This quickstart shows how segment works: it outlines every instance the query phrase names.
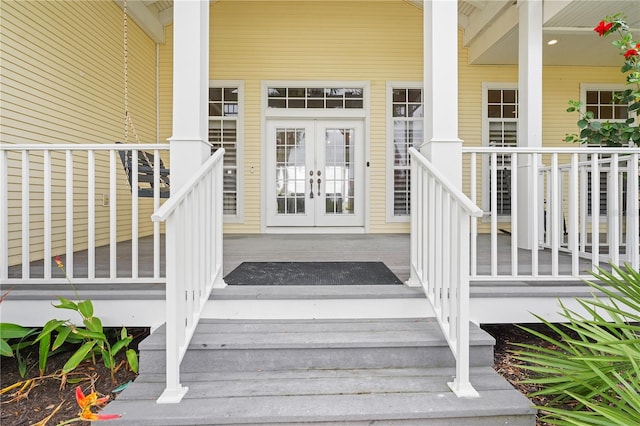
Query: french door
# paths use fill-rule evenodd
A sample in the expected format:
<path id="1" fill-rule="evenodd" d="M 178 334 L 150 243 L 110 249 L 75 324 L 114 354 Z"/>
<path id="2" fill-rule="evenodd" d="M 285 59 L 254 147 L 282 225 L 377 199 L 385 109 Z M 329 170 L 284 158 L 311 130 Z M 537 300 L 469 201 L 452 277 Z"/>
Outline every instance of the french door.
<path id="1" fill-rule="evenodd" d="M 348 226 L 353 227 L 364 226 L 364 126 L 360 120 L 269 120 L 267 124 L 267 187 L 266 194 L 267 226 L 332 227 Z"/>

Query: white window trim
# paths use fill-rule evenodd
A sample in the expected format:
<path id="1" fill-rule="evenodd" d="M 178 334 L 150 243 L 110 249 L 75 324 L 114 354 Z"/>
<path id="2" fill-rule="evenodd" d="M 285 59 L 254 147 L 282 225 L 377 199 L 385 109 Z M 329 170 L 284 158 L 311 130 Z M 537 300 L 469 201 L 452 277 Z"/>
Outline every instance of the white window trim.
<path id="1" fill-rule="evenodd" d="M 209 80 L 209 88 L 237 87 L 238 91 L 238 114 L 236 122 L 236 136 L 237 140 L 236 153 L 236 215 L 224 214 L 223 219 L 224 223 L 244 223 L 244 139 L 244 123 L 245 109 L 244 96 L 245 92 L 243 80 Z"/>
<path id="2" fill-rule="evenodd" d="M 393 89 L 422 89 L 424 94 L 424 87 L 422 81 L 387 81 L 386 88 L 386 183 L 386 221 L 389 223 L 409 223 L 411 215 L 395 215 L 394 212 L 394 154 L 393 103 Z M 427 135 L 425 130 L 424 135 Z"/>
<path id="3" fill-rule="evenodd" d="M 628 89 L 630 86 L 623 84 L 617 84 L 605 83 L 601 84 L 593 83 L 580 83 L 580 92 L 581 112 L 583 115 L 586 111 L 586 91 L 613 91 L 620 92 Z M 624 119 L 610 119 L 608 121 L 613 122 L 624 122 Z M 638 118 L 636 115 L 635 120 L 635 124 L 638 124 Z M 597 121 L 607 121 L 598 119 Z"/>
<path id="4" fill-rule="evenodd" d="M 482 109 L 482 147 L 489 147 L 489 128 L 488 105 L 488 91 L 493 89 L 500 90 L 518 90 L 518 82 L 482 82 L 482 99 L 481 103 Z M 489 177 L 489 159 L 486 155 L 482 157 L 482 173 L 481 180 L 482 192 L 482 209 L 486 212 L 490 212 L 490 198 Z M 512 216 L 498 215 L 498 222 L 510 222 Z M 490 220 L 490 217 L 485 213 L 482 220 L 485 222 Z M 513 120 L 517 123 L 519 118 Z"/>
<path id="5" fill-rule="evenodd" d="M 629 88 L 629 86 L 624 84 L 600 83 L 580 83 L 580 90 L 581 114 L 586 114 L 586 91 L 623 91 Z M 605 224 L 608 220 L 608 216 L 605 212 L 601 212 L 598 221 Z M 614 119 L 604 120 L 596 119 L 596 121 L 622 122 L 626 119 Z M 638 117 L 636 114 L 634 124 L 638 126 Z M 587 214 L 587 218 L 591 220 L 593 214 Z M 581 161 L 586 160 L 587 156 L 581 156 Z M 601 192 L 602 194 L 602 187 Z"/>
<path id="6" fill-rule="evenodd" d="M 261 194 L 266 194 L 267 168 L 266 158 L 267 132 L 267 119 L 293 119 L 297 118 L 312 119 L 336 119 L 341 118 L 362 119 L 364 123 L 365 165 L 364 201 L 365 205 L 364 227 L 350 228 L 341 228 L 341 232 L 369 233 L 370 227 L 371 183 L 370 174 L 370 136 L 371 86 L 370 81 L 360 80 L 353 81 L 346 80 L 262 80 L 260 86 L 260 112 L 261 122 L 260 143 L 261 173 L 260 186 Z M 364 89 L 363 100 L 363 109 L 277 109 L 268 107 L 267 89 L 275 86 L 284 87 L 308 86 L 346 88 L 360 88 Z M 282 231 L 288 233 L 306 232 L 315 233 L 331 233 L 333 228 L 325 227 L 299 229 L 294 227 L 287 229 L 267 227 L 267 217 L 266 200 L 262 196 L 260 217 L 261 223 L 261 232 L 265 233 Z"/>

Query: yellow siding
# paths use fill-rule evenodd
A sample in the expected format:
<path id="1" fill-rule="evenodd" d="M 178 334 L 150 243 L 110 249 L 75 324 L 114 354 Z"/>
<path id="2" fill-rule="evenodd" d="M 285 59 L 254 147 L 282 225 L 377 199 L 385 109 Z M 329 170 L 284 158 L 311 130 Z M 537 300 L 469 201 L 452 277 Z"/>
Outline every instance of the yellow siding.
<path id="1" fill-rule="evenodd" d="M 2 14 L 1 77 L 0 95 L 2 109 L 0 128 L 0 141 L 5 144 L 26 143 L 109 143 L 124 140 L 123 49 L 123 11 L 113 2 L 2 1 L 0 5 Z M 141 141 L 152 142 L 156 140 L 155 45 L 130 19 L 129 24 L 129 106 Z M 60 254 L 65 246 L 64 157 L 56 155 L 53 159 L 53 234 L 52 251 Z M 9 178 L 10 199 L 9 240 L 10 263 L 19 263 L 21 219 L 20 196 L 20 174 L 18 160 L 12 156 L 10 161 Z M 35 170 L 32 176 L 31 225 L 32 259 L 42 258 L 43 224 L 43 188 L 35 180 L 42 175 L 42 157 L 31 159 Z M 82 173 L 86 168 L 86 159 L 78 156 L 74 164 L 74 182 L 75 250 L 86 247 L 86 179 Z M 97 197 L 95 201 L 97 226 L 108 223 L 108 208 L 102 206 L 102 193 L 106 191 L 106 157 L 98 157 Z M 129 238 L 131 221 L 130 207 L 119 200 L 118 240 Z M 118 199 L 126 200 L 131 194 L 123 171 L 119 176 Z M 98 244 L 108 243 L 108 228 L 98 229 Z M 144 202 L 139 217 L 149 218 L 152 204 Z M 150 230 L 148 226 L 140 231 L 142 236 Z"/>

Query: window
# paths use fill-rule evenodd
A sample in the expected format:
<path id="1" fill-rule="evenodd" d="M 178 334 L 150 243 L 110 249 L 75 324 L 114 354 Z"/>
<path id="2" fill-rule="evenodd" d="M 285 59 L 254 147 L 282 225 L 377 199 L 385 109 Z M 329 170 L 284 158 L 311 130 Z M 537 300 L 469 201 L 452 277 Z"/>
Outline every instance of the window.
<path id="1" fill-rule="evenodd" d="M 622 85 L 581 85 L 581 100 L 585 112 L 592 112 L 595 120 L 614 122 L 625 122 L 630 116 L 627 104 L 622 104 L 614 98 L 614 94 L 622 92 L 627 88 Z M 600 196 L 600 215 L 604 216 L 607 215 L 607 184 L 610 176 L 607 170 L 609 165 L 604 163 L 599 174 Z M 591 172 L 588 172 L 587 200 L 590 200 L 592 183 Z M 623 201 L 626 201 L 626 176 L 622 176 L 625 178 L 621 183 L 621 188 L 623 192 Z M 590 201 L 587 204 L 588 215 L 592 214 L 592 207 Z M 601 146 L 597 144 L 589 144 L 589 146 Z M 608 157 L 600 156 L 601 160 Z M 623 206 L 623 211 L 626 207 L 627 206 Z"/>
<path id="2" fill-rule="evenodd" d="M 515 84 L 485 84 L 483 92 L 483 113 L 484 117 L 483 124 L 483 145 L 490 147 L 517 147 L 518 92 Z M 491 164 L 491 159 L 486 157 L 483 169 L 483 207 L 486 211 L 490 211 L 490 191 L 492 187 L 490 170 L 494 165 L 497 169 L 497 216 L 511 216 L 511 155 L 497 154 L 496 164 Z"/>
<path id="3" fill-rule="evenodd" d="M 364 109 L 364 88 L 310 87 L 268 87 L 267 92 L 267 104 L 269 108 L 295 109 Z"/>
<path id="4" fill-rule="evenodd" d="M 423 142 L 424 137 L 423 98 L 423 91 L 419 83 L 412 84 L 398 84 L 395 88 L 393 84 L 388 85 L 388 115 L 390 122 L 388 128 L 389 138 L 388 149 L 389 167 L 388 190 L 389 208 L 388 220 L 393 221 L 407 221 L 410 214 L 410 166 L 409 147 L 419 147 Z"/>
<path id="5" fill-rule="evenodd" d="M 221 148 L 225 148 L 225 153 L 223 169 L 223 212 L 226 219 L 240 219 L 239 212 L 241 177 L 238 172 L 240 168 L 239 163 L 241 156 L 239 143 L 241 139 L 239 135 L 241 127 L 240 127 L 242 99 L 242 89 L 239 84 L 229 85 L 224 84 L 218 85 L 214 84 L 209 90 L 209 141 L 211 145 L 212 153 Z"/>

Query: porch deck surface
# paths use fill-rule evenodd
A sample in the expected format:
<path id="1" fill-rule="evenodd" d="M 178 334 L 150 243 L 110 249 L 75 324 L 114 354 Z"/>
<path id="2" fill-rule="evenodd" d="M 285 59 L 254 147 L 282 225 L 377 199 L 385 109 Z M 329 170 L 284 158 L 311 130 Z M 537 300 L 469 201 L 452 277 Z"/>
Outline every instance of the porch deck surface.
<path id="1" fill-rule="evenodd" d="M 224 234 L 224 245 L 223 274 L 227 275 L 243 262 L 375 261 L 383 262 L 403 283 L 410 277 L 410 234 Z M 153 278 L 153 236 L 138 239 L 138 260 L 139 278 Z M 117 277 L 130 277 L 132 268 L 132 249 L 131 240 L 117 243 Z M 507 276 L 511 270 L 510 236 L 501 234 L 498 238 L 498 274 Z M 477 240 L 478 266 L 478 275 L 487 275 L 490 271 L 490 236 L 481 234 Z M 95 249 L 96 278 L 108 278 L 110 269 L 110 246 L 102 246 Z M 74 252 L 73 276 L 77 278 L 87 277 L 87 250 Z M 525 274 L 531 274 L 531 251 L 520 249 L 518 253 L 518 272 Z M 550 250 L 540 250 L 538 254 L 539 258 L 539 272 L 541 276 L 550 275 Z M 571 257 L 567 254 L 560 252 L 558 266 L 559 272 L 568 273 L 571 269 Z M 42 278 L 44 269 L 43 260 L 30 263 L 30 273 L 32 278 Z M 8 279 L 22 278 L 22 265 L 14 265 L 9 268 Z M 165 277 L 164 234 L 161 238 L 160 275 Z M 54 259 L 51 259 L 52 278 L 64 278 L 63 274 L 56 266 Z M 590 260 L 581 259 L 579 270 L 587 272 L 590 268 Z M 558 282 L 539 282 L 532 280 L 523 285 L 558 285 Z M 498 284 L 489 277 L 485 280 L 481 280 L 475 285 Z M 515 282 L 502 282 L 501 285 L 513 285 Z M 570 285 L 571 281 L 563 284 Z"/>

